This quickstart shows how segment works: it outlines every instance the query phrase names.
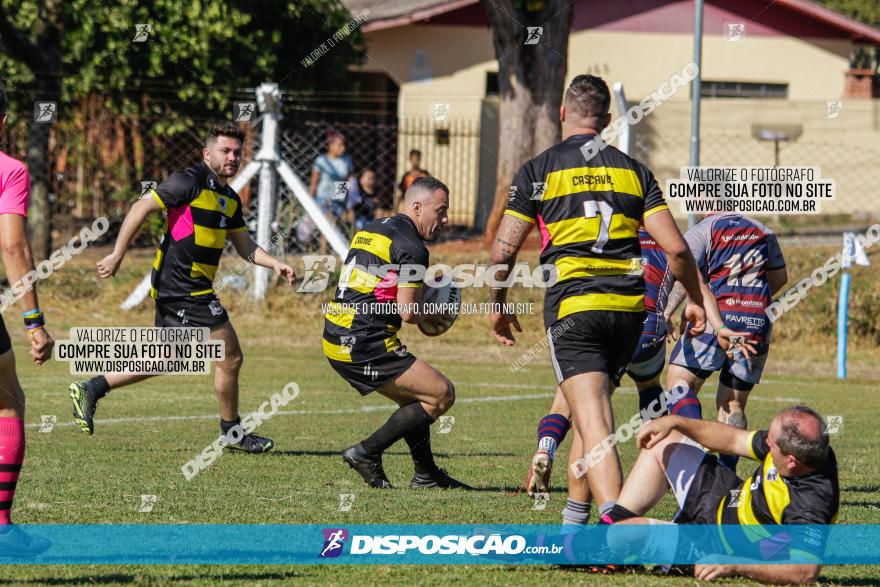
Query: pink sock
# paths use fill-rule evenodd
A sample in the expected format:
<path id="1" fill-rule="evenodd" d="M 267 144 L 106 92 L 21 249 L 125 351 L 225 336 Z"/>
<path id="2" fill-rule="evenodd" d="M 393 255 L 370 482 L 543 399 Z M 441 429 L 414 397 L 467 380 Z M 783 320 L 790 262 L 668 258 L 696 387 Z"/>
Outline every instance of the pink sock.
<path id="1" fill-rule="evenodd" d="M 21 418 L 0 418 L 0 525 L 6 525 L 11 524 L 11 511 L 17 482 L 24 458 L 25 450 L 25 434 L 24 423 Z"/>

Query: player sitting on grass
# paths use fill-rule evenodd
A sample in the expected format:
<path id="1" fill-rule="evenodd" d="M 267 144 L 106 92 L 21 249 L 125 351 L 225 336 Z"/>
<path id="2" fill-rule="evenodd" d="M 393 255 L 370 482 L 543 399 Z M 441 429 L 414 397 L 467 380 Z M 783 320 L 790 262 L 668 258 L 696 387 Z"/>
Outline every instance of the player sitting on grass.
<path id="1" fill-rule="evenodd" d="M 715 371 L 720 371 L 716 401 L 719 420 L 742 429 L 746 428 L 745 406 L 750 392 L 760 380 L 768 355 L 772 324 L 764 311 L 787 280 L 785 262 L 775 234 L 759 222 L 740 214 L 712 214 L 686 232 L 685 238 L 711 292 L 703 297 L 714 299 L 722 320 L 721 325 L 709 320 L 714 330 L 695 337 L 681 337 L 671 352 L 667 379 L 669 388 L 683 381 L 689 389 L 688 394 L 672 411 L 694 418 L 701 418 L 700 403 L 696 396 L 706 379 Z M 684 289 L 677 283 L 669 296 L 666 312 L 667 319 L 673 315 L 685 296 Z M 741 332 L 744 340 L 735 344 L 733 349 L 724 348 L 724 337 L 715 336 L 722 327 Z M 734 455 L 722 455 L 721 462 L 735 471 L 737 459 Z"/>
<path id="2" fill-rule="evenodd" d="M 836 458 L 820 415 L 804 405 L 782 409 L 773 419 L 768 430 L 749 432 L 718 422 L 693 419 L 680 416 L 667 416 L 649 423 L 638 433 L 637 442 L 641 450 L 616 503 L 602 519 L 604 523 L 646 524 L 658 521 L 642 518 L 661 498 L 668 487 L 672 489 L 680 510 L 673 522 L 684 524 L 721 525 L 718 532 L 724 532 L 730 544 L 754 543 L 757 535 L 767 537 L 753 545 L 760 549 L 750 553 L 734 552 L 731 556 L 711 555 L 711 564 L 696 564 L 695 576 L 703 581 L 737 574 L 768 583 L 799 584 L 815 582 L 819 572 L 814 543 L 803 543 L 792 532 L 787 552 L 779 550 L 779 542 L 773 543 L 773 526 L 799 524 L 826 525 L 835 522 L 839 507 L 839 490 Z M 752 475 L 743 482 L 730 468 L 721 465 L 708 450 L 750 458 L 760 463 Z M 707 552 L 725 552 L 723 542 L 718 544 L 662 545 L 679 553 L 684 548 Z M 777 554 L 783 562 L 760 564 L 761 552 Z M 761 532 L 749 528 L 750 540 L 743 525 L 763 525 Z"/>
<path id="3" fill-rule="evenodd" d="M 54 341 L 44 328 L 44 317 L 39 308 L 35 283 L 22 279 L 35 268 L 27 233 L 27 215 L 30 193 L 29 175 L 24 164 L 0 151 L 0 248 L 7 277 L 11 285 L 23 283 L 26 287 L 20 306 L 24 309 L 24 325 L 29 334 L 31 359 L 40 366 L 51 357 Z M 17 484 L 23 465 L 26 445 L 24 420 L 25 397 L 17 376 L 11 340 L 3 322 L 0 317 L 0 555 L 36 555 L 50 546 L 48 540 L 29 536 L 11 523 L 11 513 Z M 7 97 L 4 91 L 0 89 L 0 133 L 6 124 Z"/>
<path id="4" fill-rule="evenodd" d="M 367 438 L 342 452 L 343 461 L 360 474 L 366 484 L 375 488 L 392 488 L 382 466 L 382 453 L 402 438 L 409 447 L 416 470 L 410 484 L 413 489 L 431 487 L 473 489 L 451 477 L 435 464 L 430 444 L 430 425 L 451 408 L 455 400 L 455 389 L 451 381 L 431 365 L 409 353 L 396 335 L 403 323 L 415 324 L 430 318 L 417 309 L 422 305 L 424 269 L 429 266 L 429 253 L 423 241 L 431 241 L 448 222 L 449 192 L 447 186 L 435 178 L 424 177 L 414 180 L 406 192 L 401 213 L 393 217 L 375 220 L 354 235 L 334 301 L 326 311 L 322 346 L 332 368 L 363 396 L 376 391 L 400 406 L 380 428 Z M 368 272 L 364 268 L 384 268 L 381 276 Z M 411 270 L 420 268 L 422 275 L 414 277 Z M 398 270 L 388 269 L 388 265 L 398 266 Z M 396 302 L 397 308 L 386 307 Z"/>
<path id="5" fill-rule="evenodd" d="M 292 284 L 295 278 L 293 269 L 277 260 L 256 244 L 247 232 L 240 197 L 226 182 L 237 173 L 241 161 L 243 134 L 234 124 L 215 126 L 208 135 L 203 151 L 203 162 L 171 176 L 135 203 L 123 222 L 112 253 L 97 263 L 99 275 L 106 279 L 115 275 L 131 242 L 150 213 L 167 212 L 168 227 L 159 246 L 153 266 L 151 296 L 156 299 L 155 327 L 210 327 L 211 339 L 224 341 L 225 358 L 217 362 L 214 383 L 220 407 L 220 429 L 229 442 L 228 448 L 253 453 L 268 452 L 273 446 L 272 440 L 248 433 L 237 441 L 227 433 L 240 423 L 238 379 L 243 357 L 237 336 L 226 311 L 214 293 L 213 282 L 228 235 L 239 255 L 256 265 L 272 269 Z M 91 435 L 94 431 L 94 414 L 98 400 L 114 389 L 147 379 L 153 374 L 107 373 L 83 382 L 71 383 L 70 389 L 75 419 L 83 431 Z"/>

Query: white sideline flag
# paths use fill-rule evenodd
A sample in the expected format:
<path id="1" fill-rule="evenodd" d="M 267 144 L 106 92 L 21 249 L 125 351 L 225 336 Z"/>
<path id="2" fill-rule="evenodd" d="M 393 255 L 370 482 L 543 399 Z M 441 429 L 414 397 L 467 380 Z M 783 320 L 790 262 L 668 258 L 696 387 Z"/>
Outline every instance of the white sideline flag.
<path id="1" fill-rule="evenodd" d="M 844 241 L 842 265 L 846 268 L 850 267 L 853 263 L 864 266 L 869 266 L 870 262 L 860 242 L 856 237 L 855 232 L 843 232 L 843 239 Z"/>

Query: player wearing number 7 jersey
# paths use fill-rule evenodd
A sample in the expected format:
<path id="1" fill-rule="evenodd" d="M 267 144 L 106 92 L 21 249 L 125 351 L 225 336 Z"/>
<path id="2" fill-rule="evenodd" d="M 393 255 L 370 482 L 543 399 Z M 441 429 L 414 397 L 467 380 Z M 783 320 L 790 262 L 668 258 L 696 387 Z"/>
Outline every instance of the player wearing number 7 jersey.
<path id="1" fill-rule="evenodd" d="M 749 393 L 760 380 L 768 354 L 772 324 L 765 312 L 773 297 L 787 282 L 785 261 L 776 236 L 760 222 L 740 214 L 722 213 L 710 215 L 686 232 L 685 237 L 715 300 L 725 327 L 747 335 L 749 352 L 741 345 L 735 345 L 726 351 L 719 346 L 718 339 L 709 332 L 693 338 L 681 337 L 672 351 L 667 378 L 670 385 L 684 381 L 695 395 L 713 371 L 720 371 L 716 401 L 719 420 L 745 430 L 747 426 L 744 410 Z M 666 312 L 667 318 L 673 314 L 685 295 L 682 287 L 677 283 L 669 297 Z M 735 470 L 737 457 L 725 455 L 719 461 Z"/>
<path id="2" fill-rule="evenodd" d="M 608 85 L 598 76 L 578 75 L 567 89 L 560 112 L 564 139 L 523 165 L 510 188 L 509 201 L 492 248 L 492 263 L 507 266 L 494 277 L 504 281 L 528 232 L 537 224 L 542 240 L 541 263 L 555 265 L 559 280 L 546 291 L 544 318 L 555 375 L 572 415 L 576 445 L 587 451 L 613 432 L 613 419 L 610 397 L 630 361 L 640 337 L 645 316 L 644 301 L 645 288 L 638 230 L 641 223 L 667 255 L 669 268 L 691 296 L 686 313 L 693 322 L 692 334 L 702 333 L 706 321 L 696 264 L 666 205 L 656 179 L 645 166 L 615 148 L 598 143 L 597 136 L 610 122 Z M 622 484 L 621 466 L 616 450 L 587 472 L 590 492 L 602 510 L 616 500 Z M 520 328 L 514 315 L 494 314 L 490 316 L 494 336 L 506 346 L 515 343 L 510 327 Z M 492 302 L 505 302 L 506 289 L 493 287 Z"/>

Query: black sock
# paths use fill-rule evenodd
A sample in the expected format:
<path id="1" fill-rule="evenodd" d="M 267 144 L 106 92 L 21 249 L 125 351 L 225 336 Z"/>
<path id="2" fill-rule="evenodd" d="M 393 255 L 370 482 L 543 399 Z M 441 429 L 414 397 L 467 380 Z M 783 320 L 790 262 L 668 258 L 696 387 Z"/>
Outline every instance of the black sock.
<path id="1" fill-rule="evenodd" d="M 84 382 L 84 385 L 88 392 L 92 393 L 99 399 L 104 397 L 109 394 L 110 388 L 109 384 L 103 375 L 100 375 Z"/>
<path id="2" fill-rule="evenodd" d="M 423 408 L 420 402 L 416 401 L 401 407 L 393 413 L 385 423 L 369 437 L 361 442 L 361 446 L 369 457 L 377 457 L 393 444 L 410 433 L 425 425 L 430 425 L 434 420 Z"/>
<path id="3" fill-rule="evenodd" d="M 636 517 L 639 515 L 616 503 L 611 508 L 602 515 L 600 522 L 602 524 L 617 523 L 624 520 Z"/>
<path id="4" fill-rule="evenodd" d="M 639 391 L 639 413 L 646 414 L 651 417 L 660 410 L 665 403 L 665 398 L 661 399 L 664 393 L 663 388 L 659 385 Z M 665 408 L 657 417 L 667 414 Z M 646 409 L 654 403 L 651 411 Z"/>
<path id="5" fill-rule="evenodd" d="M 430 423 L 425 423 L 420 427 L 406 434 L 404 438 L 410 450 L 416 474 L 428 474 L 433 473 L 437 468 L 433 456 L 430 443 Z"/>
<path id="6" fill-rule="evenodd" d="M 226 436 L 230 430 L 241 422 L 241 418 L 237 417 L 234 421 L 226 421 L 221 418 L 220 423 L 220 427 L 223 435 Z"/>

